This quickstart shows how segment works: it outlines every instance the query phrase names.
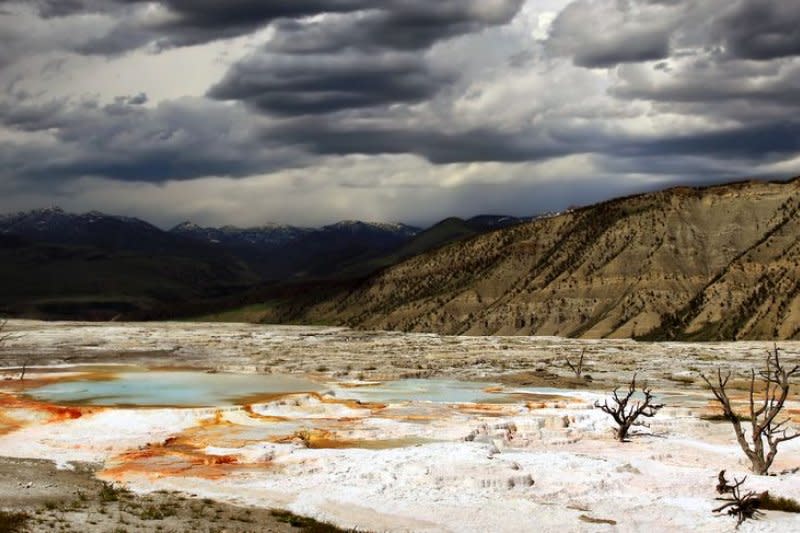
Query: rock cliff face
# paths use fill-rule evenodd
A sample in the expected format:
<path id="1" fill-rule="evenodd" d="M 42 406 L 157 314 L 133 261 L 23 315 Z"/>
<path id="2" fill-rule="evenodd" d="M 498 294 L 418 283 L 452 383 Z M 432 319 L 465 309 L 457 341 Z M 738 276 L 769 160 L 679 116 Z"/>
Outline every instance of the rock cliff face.
<path id="1" fill-rule="evenodd" d="M 475 335 L 553 335 L 591 338 L 712 339 L 800 339 L 800 178 L 784 183 L 747 182 L 706 188 L 681 188 L 615 200 L 485 234 L 420 255 L 375 275 L 351 292 L 307 308 L 302 319 L 329 321 L 358 327 Z"/>

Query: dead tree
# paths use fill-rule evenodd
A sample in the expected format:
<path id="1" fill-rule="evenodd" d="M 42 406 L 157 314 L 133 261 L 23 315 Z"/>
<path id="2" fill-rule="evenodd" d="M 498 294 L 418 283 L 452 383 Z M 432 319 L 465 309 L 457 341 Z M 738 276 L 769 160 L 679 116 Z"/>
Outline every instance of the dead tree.
<path id="1" fill-rule="evenodd" d="M 717 492 L 723 496 L 716 498 L 716 499 L 725 503 L 712 511 L 717 514 L 724 511 L 730 516 L 735 516 L 737 519 L 737 529 L 746 519 L 756 519 L 763 515 L 759 510 L 761 503 L 762 495 L 753 491 L 749 491 L 743 494 L 742 487 L 747 478 L 746 477 L 740 480 L 734 478 L 734 483 L 730 485 L 725 476 L 725 470 L 721 470 L 719 474 L 718 479 Z"/>
<path id="2" fill-rule="evenodd" d="M 5 342 L 13 337 L 13 335 L 11 334 L 5 334 L 3 333 L 7 326 L 8 321 L 6 320 L 0 320 L 0 345 L 1 345 Z"/>
<path id="3" fill-rule="evenodd" d="M 617 424 L 616 437 L 621 442 L 626 441 L 631 426 L 649 426 L 644 422 L 637 419 L 641 417 L 653 417 L 665 405 L 653 403 L 654 398 L 651 389 L 644 384 L 641 391 L 644 399 L 632 401 L 637 391 L 636 380 L 636 372 L 634 374 L 624 398 L 620 396 L 616 387 L 612 393 L 612 404 L 607 400 L 602 404 L 595 402 L 595 406 L 611 416 Z"/>
<path id="4" fill-rule="evenodd" d="M 582 377 L 583 369 L 583 364 L 585 352 L 587 350 L 583 349 L 581 352 L 577 365 L 573 365 L 569 358 L 565 356 L 566 363 L 569 368 L 574 372 L 576 377 L 580 379 Z"/>
<path id="5" fill-rule="evenodd" d="M 4 319 L 0 321 L 0 347 L 7 341 L 15 337 L 13 334 L 4 334 L 4 330 L 6 329 L 8 321 Z M 23 363 L 19 379 L 23 381 L 26 373 L 29 360 L 25 359 Z"/>
<path id="6" fill-rule="evenodd" d="M 773 350 L 767 352 L 766 369 L 757 373 L 751 369 L 748 416 L 742 417 L 734 409 L 726 388 L 731 376 L 730 371 L 723 376 L 722 371 L 717 369 L 716 385 L 705 375 L 701 375 L 722 407 L 724 416 L 732 425 L 739 445 L 751 463 L 751 471 L 759 475 L 767 475 L 781 443 L 800 437 L 800 433 L 790 433 L 786 427 L 789 422 L 788 417 L 779 421 L 778 417 L 790 392 L 790 381 L 792 377 L 800 374 L 800 364 L 788 370 L 781 363 L 779 350 L 776 345 Z M 757 393 L 756 388 L 757 375 L 764 388 L 763 393 Z M 743 425 L 749 419 L 749 439 Z M 756 398 L 760 394 L 764 394 L 761 399 Z"/>

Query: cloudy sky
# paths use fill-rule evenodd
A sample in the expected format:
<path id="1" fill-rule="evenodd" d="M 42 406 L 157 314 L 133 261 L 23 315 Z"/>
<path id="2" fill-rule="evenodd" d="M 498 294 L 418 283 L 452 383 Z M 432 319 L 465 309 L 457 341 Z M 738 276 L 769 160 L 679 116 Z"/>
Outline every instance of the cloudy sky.
<path id="1" fill-rule="evenodd" d="M 427 224 L 447 216 L 486 213 L 529 215 L 678 183 L 704 183 L 749 177 L 786 178 L 800 173 L 800 1 L 789 0 L 0 0 L 0 212 L 54 205 L 77 211 L 94 209 L 143 217 L 165 227 L 186 219 L 207 224 L 256 224 L 268 221 L 313 225 L 352 218 Z"/>

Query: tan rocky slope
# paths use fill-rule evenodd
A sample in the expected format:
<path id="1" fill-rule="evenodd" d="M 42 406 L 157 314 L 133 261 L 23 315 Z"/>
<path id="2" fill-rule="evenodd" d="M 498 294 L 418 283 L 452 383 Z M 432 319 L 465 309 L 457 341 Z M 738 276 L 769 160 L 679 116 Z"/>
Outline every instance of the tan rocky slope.
<path id="1" fill-rule="evenodd" d="M 372 277 L 355 290 L 304 309 L 299 319 L 339 323 L 357 327 L 475 335 L 552 335 L 597 338 L 612 337 L 722 339 L 800 338 L 800 179 L 782 183 L 748 182 L 700 189 L 680 188 L 612 201 L 486 234 L 415 257 Z"/>

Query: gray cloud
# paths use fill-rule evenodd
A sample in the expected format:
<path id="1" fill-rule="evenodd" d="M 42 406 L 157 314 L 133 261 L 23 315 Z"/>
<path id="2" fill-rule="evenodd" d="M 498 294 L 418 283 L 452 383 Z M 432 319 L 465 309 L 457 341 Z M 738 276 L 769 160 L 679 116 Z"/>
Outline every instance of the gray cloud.
<path id="1" fill-rule="evenodd" d="M 567 6 L 554 21 L 548 41 L 548 47 L 554 54 L 571 56 L 575 65 L 592 68 L 604 68 L 623 63 L 631 63 L 664 59 L 670 56 L 670 41 L 673 33 L 676 2 L 661 2 L 629 0 L 625 1 L 609 0 L 576 0 Z"/>
<path id="2" fill-rule="evenodd" d="M 731 55 L 738 58 L 754 60 L 765 60 L 800 55 L 800 3 L 789 1 L 740 0 L 721 18 L 717 21 L 714 28 L 717 39 L 723 43 Z"/>
<path id="3" fill-rule="evenodd" d="M 34 7 L 42 18 L 53 18 L 69 16 L 79 13 L 87 13 L 102 12 L 108 10 L 113 4 L 113 2 L 102 0 L 0 0 L 0 4 L 15 4 L 30 5 Z"/>
<path id="4" fill-rule="evenodd" d="M 663 78 L 642 76 L 641 71 L 621 69 L 619 77 L 619 83 L 610 91 L 620 99 L 639 99 L 659 102 L 682 103 L 700 103 L 708 106 L 710 112 L 717 112 L 721 103 L 737 101 L 760 105 L 759 115 L 765 116 L 764 109 L 771 107 L 795 107 L 800 105 L 800 92 L 793 90 L 800 85 L 800 61 L 753 62 L 728 60 L 715 60 L 706 56 L 699 55 L 675 63 L 668 76 Z"/>
<path id="5" fill-rule="evenodd" d="M 210 89 L 209 96 L 221 100 L 239 100 L 263 111 L 278 114 L 326 113 L 344 109 L 363 108 L 402 102 L 417 102 L 428 98 L 437 92 L 444 81 L 442 76 L 429 71 L 423 60 L 416 56 L 403 54 L 380 54 L 342 53 L 335 55 L 305 55 L 297 57 L 267 54 L 258 54 L 234 65 L 222 81 Z"/>
<path id="6" fill-rule="evenodd" d="M 484 27 L 508 22 L 521 7 L 521 0 L 500 0 L 488 3 L 477 0 L 445 0 L 437 2 L 414 0 L 385 2 L 381 7 L 354 14 L 329 15 L 320 20 L 284 19 L 276 24 L 274 38 L 261 49 L 233 66 L 223 80 L 209 90 L 208 96 L 216 99 L 242 101 L 262 111 L 280 115 L 328 113 L 348 109 L 371 108 L 375 106 L 419 102 L 430 98 L 451 81 L 448 76 L 431 70 L 422 55 L 407 51 L 427 48 L 437 41 L 455 35 L 476 31 Z"/>
<path id="7" fill-rule="evenodd" d="M 329 155 L 363 154 L 370 155 L 414 153 L 437 165 L 464 162 L 517 162 L 543 160 L 562 155 L 581 152 L 584 147 L 569 144 L 569 139 L 556 140 L 547 132 L 537 132 L 529 130 L 502 133 L 488 128 L 479 128 L 453 132 L 442 131 L 433 127 L 415 127 L 405 128 L 401 126 L 365 125 L 356 126 L 344 124 L 335 117 L 320 119 L 315 117 L 295 120 L 266 130 L 266 138 L 279 139 L 299 145 L 316 154 Z"/>
<path id="8" fill-rule="evenodd" d="M 369 7 L 369 0 L 293 0 L 289 2 L 280 0 L 230 0 L 223 2 L 212 0 L 116 0 L 0 0 L 0 4 L 31 6 L 44 19 L 62 18 L 88 14 L 104 15 L 116 19 L 116 24 L 104 35 L 92 36 L 72 49 L 78 53 L 94 55 L 118 55 L 150 44 L 155 50 L 199 44 L 245 35 L 281 18 L 299 18 L 330 13 L 354 12 Z M 146 10 L 152 12 L 154 6 L 161 9 L 157 17 L 141 16 Z"/>
<path id="9" fill-rule="evenodd" d="M 509 22 L 522 6 L 522 0 L 501 0 L 493 2 L 486 2 L 479 0 L 441 0 L 434 2 L 423 0 L 387 2 L 378 5 L 373 4 L 369 10 L 354 16 L 344 15 L 329 17 L 324 20 L 305 20 L 287 19 L 279 21 L 275 26 L 276 34 L 268 45 L 268 50 L 289 53 L 329 53 L 345 48 L 354 48 L 367 51 L 376 49 L 413 50 L 425 49 L 443 38 L 474 32 L 486 27 Z"/>
<path id="10" fill-rule="evenodd" d="M 654 136 L 637 136 L 626 134 L 612 134 L 595 125 L 572 127 L 561 124 L 503 132 L 486 128 L 480 128 L 451 132 L 429 127 L 410 128 L 379 126 L 348 127 L 335 119 L 321 120 L 316 118 L 295 120 L 268 130 L 267 137 L 297 144 L 316 154 L 329 155 L 365 154 L 369 155 L 414 153 L 437 165 L 454 163 L 487 162 L 513 163 L 542 161 L 570 155 L 589 154 L 638 159 L 640 166 L 650 172 L 646 159 L 668 157 L 704 157 L 710 160 L 717 158 L 754 162 L 785 158 L 789 155 L 800 153 L 800 121 L 784 118 L 760 123 L 723 127 L 714 130 L 685 133 L 676 132 Z M 696 168 L 705 168 L 701 163 Z"/>
<path id="11" fill-rule="evenodd" d="M 365 0 L 295 0 L 291 2 L 283 2 L 276 0 L 230 0 L 226 2 L 216 2 L 212 0 L 152 0 L 170 9 L 177 16 L 171 24 L 200 27 L 226 27 L 249 24 L 257 24 L 283 17 L 302 17 L 327 12 L 344 12 L 362 9 L 367 5 Z M 151 3 L 151 0 L 0 0 L 0 4 L 23 4 L 33 6 L 41 16 L 48 18 L 69 16 L 85 13 L 102 13 L 115 12 L 128 6 Z"/>
<path id="12" fill-rule="evenodd" d="M 576 65 L 592 68 L 607 68 L 623 63 L 635 63 L 668 59 L 675 49 L 690 47 L 703 50 L 717 50 L 721 57 L 762 61 L 800 55 L 800 4 L 789 0 L 768 1 L 760 0 L 575 0 L 561 12 L 553 24 L 548 44 L 552 53 L 571 57 Z"/>
<path id="13" fill-rule="evenodd" d="M 758 161 L 781 160 L 787 156 L 800 153 L 800 121 L 788 119 L 758 124 L 721 128 L 714 131 L 666 135 L 657 139 L 629 139 L 628 143 L 620 143 L 607 147 L 604 153 L 624 157 L 696 156 L 708 159 L 735 159 L 753 162 Z"/>
<path id="14" fill-rule="evenodd" d="M 800 106 L 797 7 L 793 0 L 439 0 L 340 0 L 263 1 L 259 0 L 81 0 L 25 2 L 1 0 L 0 32 L 10 43 L 0 53 L 0 68 L 18 61 L 0 99 L 0 188 L 25 187 L 32 198 L 62 190 L 107 202 L 121 206 L 135 190 L 164 211 L 156 193 L 169 188 L 172 202 L 185 196 L 202 216 L 215 220 L 253 209 L 263 194 L 281 199 L 268 204 L 285 218 L 305 209 L 339 218 L 349 208 L 355 216 L 432 221 L 435 217 L 488 210 L 524 214 L 673 183 L 706 182 L 745 176 L 785 176 L 800 164 L 800 121 L 794 119 Z M 187 58 L 191 71 L 208 69 L 188 97 L 172 99 L 183 81 L 176 72 L 165 72 Z M 235 41 L 221 45 L 176 49 L 253 33 L 269 25 L 271 30 L 258 35 L 267 42 Z M 135 75 L 115 84 L 105 83 L 127 69 L 143 69 L 141 87 Z M 97 80 L 97 88 L 83 83 L 66 90 L 77 76 Z M 160 75 L 169 79 L 169 91 L 159 95 Z M 87 183 L 103 189 L 94 197 Z M 114 183 L 128 192 L 114 193 Z"/>
<path id="15" fill-rule="evenodd" d="M 306 46 L 310 46 L 317 51 L 330 51 L 340 45 L 368 47 L 378 44 L 386 48 L 405 50 L 424 48 L 441 39 L 478 30 L 484 27 L 508 22 L 518 11 L 524 0 L 441 0 L 434 2 L 423 0 L 387 0 L 378 4 L 369 0 L 230 0 L 223 2 L 215 0 L 102 0 L 0 0 L 0 4 L 4 3 L 33 5 L 44 18 L 64 17 L 88 13 L 101 13 L 119 18 L 118 24 L 105 35 L 90 40 L 75 49 L 84 54 L 114 55 L 151 44 L 158 49 L 193 45 L 245 35 L 276 21 L 280 22 L 275 47 L 296 51 Z M 318 15 L 334 16 L 338 14 L 356 15 L 337 24 L 313 22 L 305 19 Z M 164 16 L 159 19 L 149 19 L 136 16 L 153 4 L 161 6 Z M 316 44 L 296 45 L 290 42 L 301 23 L 303 27 L 303 38 Z"/>
<path id="16" fill-rule="evenodd" d="M 57 100 L 42 103 L 30 102 L 24 97 L 0 102 L 0 122 L 22 132 L 44 135 L 38 142 L 15 143 L 7 142 L 0 145 L 0 151 L 6 164 L 3 172 L 17 179 L 48 181 L 91 176 L 101 176 L 121 180 L 161 182 L 211 176 L 226 176 L 239 177 L 297 164 L 298 156 L 289 149 L 268 145 L 258 139 L 254 132 L 257 127 L 245 112 L 222 105 L 214 106 L 203 100 L 187 99 L 163 103 L 153 108 L 141 107 L 147 97 L 141 94 L 130 97 L 121 97 L 106 105 L 90 100 L 77 101 Z"/>

